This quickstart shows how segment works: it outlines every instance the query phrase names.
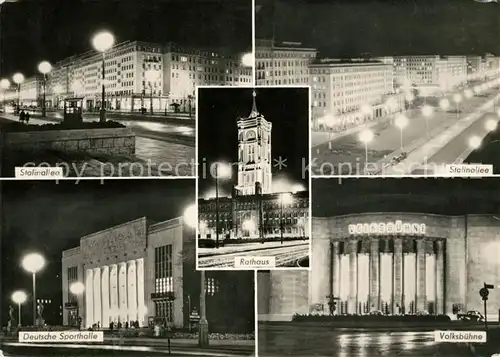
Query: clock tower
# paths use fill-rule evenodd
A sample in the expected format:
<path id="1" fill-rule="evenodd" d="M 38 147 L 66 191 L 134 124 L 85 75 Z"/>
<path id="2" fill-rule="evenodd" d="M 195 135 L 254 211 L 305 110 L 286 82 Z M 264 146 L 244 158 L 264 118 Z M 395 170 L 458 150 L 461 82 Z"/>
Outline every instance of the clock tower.
<path id="1" fill-rule="evenodd" d="M 253 90 L 253 104 L 251 112 L 249 116 L 245 118 L 241 118 L 237 121 L 238 131 L 238 183 L 236 188 L 241 195 L 267 194 L 272 192 L 272 175 L 271 170 L 272 166 L 271 147 L 271 138 L 272 124 L 268 121 L 258 112 L 256 102 L 256 92 Z M 260 192 L 256 192 L 258 186 L 260 188 Z"/>

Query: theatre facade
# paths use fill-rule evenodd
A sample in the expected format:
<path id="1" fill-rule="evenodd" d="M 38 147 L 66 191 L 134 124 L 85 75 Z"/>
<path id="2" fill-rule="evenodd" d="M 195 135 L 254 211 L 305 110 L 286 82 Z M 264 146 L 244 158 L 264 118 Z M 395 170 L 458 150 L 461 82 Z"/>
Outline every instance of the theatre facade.
<path id="1" fill-rule="evenodd" d="M 451 216 L 429 214 L 399 213 L 368 213 L 322 218 L 315 217 L 312 221 L 312 256 L 310 272 L 292 271 L 275 271 L 259 274 L 259 319 L 264 320 L 289 320 L 295 314 L 330 314 L 329 303 L 333 297 L 336 302 L 335 314 L 352 314 L 361 315 L 375 312 L 386 314 L 450 314 L 472 310 L 485 311 L 478 291 L 485 283 L 500 287 L 500 218 L 492 215 L 475 215 Z M 491 290 L 488 302 L 488 316 L 497 320 L 500 306 L 500 290 Z"/>

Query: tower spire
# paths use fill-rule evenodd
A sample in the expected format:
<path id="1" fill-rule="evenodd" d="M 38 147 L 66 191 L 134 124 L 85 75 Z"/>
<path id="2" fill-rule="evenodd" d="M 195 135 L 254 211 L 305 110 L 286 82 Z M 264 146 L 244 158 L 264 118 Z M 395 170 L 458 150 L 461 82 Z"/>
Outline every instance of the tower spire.
<path id="1" fill-rule="evenodd" d="M 252 110 L 249 116 L 249 118 L 257 117 L 259 114 L 258 109 L 257 111 L 256 98 L 256 94 L 255 88 L 252 93 L 253 99 L 253 101 Z"/>

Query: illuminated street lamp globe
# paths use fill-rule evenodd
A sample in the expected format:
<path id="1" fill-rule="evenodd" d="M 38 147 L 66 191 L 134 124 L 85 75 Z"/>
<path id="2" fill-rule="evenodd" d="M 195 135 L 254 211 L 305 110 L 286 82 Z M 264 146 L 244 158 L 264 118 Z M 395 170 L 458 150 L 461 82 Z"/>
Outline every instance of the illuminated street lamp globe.
<path id="1" fill-rule="evenodd" d="M 214 163 L 215 167 L 214 166 L 215 172 L 215 178 L 220 179 L 227 179 L 231 178 L 232 174 L 232 169 L 231 165 L 228 164 L 223 162 L 218 162 Z"/>
<path id="2" fill-rule="evenodd" d="M 5 78 L 0 80 L 0 87 L 2 90 L 6 90 L 9 89 L 10 85 L 10 81 L 7 79 Z"/>
<path id="3" fill-rule="evenodd" d="M 406 127 L 407 126 L 409 121 L 407 117 L 403 115 L 398 115 L 395 120 L 395 124 L 398 128 L 402 129 Z"/>
<path id="4" fill-rule="evenodd" d="M 21 305 L 25 303 L 27 299 L 27 295 L 24 291 L 18 290 L 19 291 L 15 291 L 12 295 L 12 301 L 18 305 Z"/>
<path id="5" fill-rule="evenodd" d="M 359 140 L 364 143 L 367 144 L 369 143 L 373 140 L 374 136 L 374 132 L 368 129 L 364 129 L 366 130 L 361 131 L 359 135 Z"/>
<path id="6" fill-rule="evenodd" d="M 256 226 L 253 220 L 249 219 L 247 220 L 245 220 L 242 225 L 243 230 L 250 232 L 254 231 Z"/>
<path id="7" fill-rule="evenodd" d="M 486 130 L 492 132 L 490 131 L 495 131 L 497 128 L 498 124 L 497 120 L 492 119 L 488 119 L 485 124 L 485 126 Z"/>
<path id="8" fill-rule="evenodd" d="M 17 73 L 13 75 L 13 79 L 14 83 L 17 83 L 15 84 L 19 85 L 24 82 L 24 78 L 25 79 L 23 74 L 21 73 Z"/>
<path id="9" fill-rule="evenodd" d="M 198 213 L 197 206 L 196 204 L 192 204 L 186 208 L 183 215 L 184 221 L 188 227 L 193 228 L 197 227 L 198 221 Z"/>
<path id="10" fill-rule="evenodd" d="M 441 99 L 439 103 L 441 109 L 446 111 L 447 110 L 449 109 L 450 105 L 450 103 L 448 99 L 444 98 L 445 99 Z"/>
<path id="11" fill-rule="evenodd" d="M 52 65 L 47 61 L 41 61 L 43 62 L 39 63 L 38 68 L 39 72 L 45 75 L 51 71 L 52 69 Z"/>
<path id="12" fill-rule="evenodd" d="M 288 193 L 282 193 L 280 196 L 282 204 L 285 205 L 287 205 L 292 204 L 294 199 L 292 194 Z"/>
<path id="13" fill-rule="evenodd" d="M 469 99 L 473 97 L 473 92 L 470 90 L 468 89 L 464 91 L 464 96 L 468 99 Z"/>
<path id="14" fill-rule="evenodd" d="M 70 285 L 70 291 L 72 294 L 77 296 L 82 295 L 85 289 L 85 287 L 83 283 L 81 282 L 75 282 Z"/>
<path id="15" fill-rule="evenodd" d="M 114 45 L 115 41 L 114 35 L 111 32 L 107 31 L 102 31 L 98 33 L 92 38 L 92 44 L 95 49 L 100 52 L 105 52 L 110 49 Z"/>
<path id="16" fill-rule="evenodd" d="M 453 99 L 454 102 L 456 103 L 460 103 L 462 99 L 462 97 L 459 93 L 455 93 L 457 94 L 454 94 Z"/>
<path id="17" fill-rule="evenodd" d="M 481 138 L 477 136 L 474 136 L 470 138 L 468 143 L 470 148 L 475 149 L 479 148 L 480 147 L 482 142 Z"/>
<path id="18" fill-rule="evenodd" d="M 0 5 L 1 5 L 7 0 L 0 0 Z"/>
<path id="19" fill-rule="evenodd" d="M 433 107 L 429 106 L 430 105 L 426 105 L 422 107 L 422 113 L 424 116 L 425 117 L 429 117 L 433 115 L 434 111 Z"/>
<path id="20" fill-rule="evenodd" d="M 369 105 L 367 104 L 363 104 L 360 109 L 362 114 L 367 115 L 371 115 L 373 112 L 373 108 Z"/>
<path id="21" fill-rule="evenodd" d="M 35 274 L 44 268 L 45 264 L 45 260 L 43 256 L 41 254 L 37 253 L 32 253 L 25 256 L 22 261 L 22 267 L 28 272 Z"/>
<path id="22" fill-rule="evenodd" d="M 241 62 L 243 66 L 248 67 L 253 67 L 254 63 L 254 57 L 253 53 L 245 53 L 241 58 Z"/>
<path id="23" fill-rule="evenodd" d="M 480 92 L 480 87 L 479 86 L 475 86 L 473 89 L 473 92 L 477 94 Z"/>

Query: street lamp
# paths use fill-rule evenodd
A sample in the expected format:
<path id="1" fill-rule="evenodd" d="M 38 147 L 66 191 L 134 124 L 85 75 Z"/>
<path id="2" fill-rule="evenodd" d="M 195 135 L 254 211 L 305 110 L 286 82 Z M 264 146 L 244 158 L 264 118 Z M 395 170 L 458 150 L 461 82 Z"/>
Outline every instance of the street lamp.
<path id="1" fill-rule="evenodd" d="M 245 53 L 241 58 L 241 62 L 243 66 L 248 67 L 253 67 L 254 63 L 254 57 L 253 53 Z"/>
<path id="2" fill-rule="evenodd" d="M 10 86 L 10 82 L 8 79 L 4 78 L 0 80 L 0 87 L 2 90 L 3 96 L 3 100 L 4 113 L 5 111 L 5 102 L 6 92 L 9 88 Z"/>
<path id="3" fill-rule="evenodd" d="M 22 261 L 22 267 L 28 272 L 32 274 L 33 288 L 33 324 L 36 325 L 37 314 L 36 299 L 36 273 L 43 269 L 45 265 L 45 259 L 41 254 L 37 253 L 32 253 L 25 256 Z"/>
<path id="4" fill-rule="evenodd" d="M 80 316 L 79 313 L 79 304 L 78 299 L 83 293 L 85 289 L 85 287 L 83 283 L 78 281 L 72 283 L 69 288 L 70 292 L 74 295 L 77 301 L 76 302 L 76 314 L 78 326 L 79 328 L 81 327 L 79 323 Z"/>
<path id="5" fill-rule="evenodd" d="M 409 122 L 407 117 L 403 115 L 398 115 L 395 120 L 395 124 L 400 130 L 400 145 L 402 153 L 404 151 L 403 138 L 403 132 L 404 128 L 408 125 L 408 121 Z"/>
<path id="6" fill-rule="evenodd" d="M 485 128 L 488 132 L 495 131 L 497 128 L 498 124 L 497 120 L 491 119 L 490 119 L 485 122 Z"/>
<path id="7" fill-rule="evenodd" d="M 145 78 L 148 83 L 149 83 L 150 91 L 150 113 L 153 114 L 153 82 L 157 81 L 159 77 L 159 74 L 157 70 L 154 70 L 150 69 L 145 72 Z"/>
<path id="8" fill-rule="evenodd" d="M 468 89 L 464 91 L 464 96 L 468 99 L 472 98 L 474 94 L 473 93 L 470 89 Z"/>
<path id="9" fill-rule="evenodd" d="M 115 41 L 114 35 L 110 32 L 106 31 L 102 31 L 93 36 L 92 43 L 94 48 L 98 51 L 102 53 L 102 94 L 101 99 L 100 120 L 102 123 L 106 121 L 105 96 L 105 56 L 106 52 L 114 45 Z"/>
<path id="10" fill-rule="evenodd" d="M 359 139 L 365 146 L 365 170 L 366 170 L 368 162 L 368 144 L 373 140 L 374 136 L 373 132 L 369 129 L 364 129 L 366 130 L 361 131 L 359 135 Z"/>
<path id="11" fill-rule="evenodd" d="M 206 315 L 206 286 L 205 271 L 201 269 L 200 274 L 200 320 L 198 326 L 198 343 L 199 347 L 205 348 L 209 346 L 208 325 L 208 321 Z M 184 223 L 191 228 L 195 229 L 198 221 L 197 212 L 197 208 L 196 204 L 192 204 L 185 209 L 183 217 L 184 217 Z"/>
<path id="12" fill-rule="evenodd" d="M 327 127 L 328 127 L 329 137 L 328 145 L 330 152 L 332 149 L 332 140 L 333 128 L 335 124 L 335 119 L 332 115 L 328 115 L 324 117 L 324 122 Z"/>
<path id="13" fill-rule="evenodd" d="M 231 177 L 232 173 L 232 169 L 230 165 L 216 161 L 215 166 L 215 170 L 214 174 L 216 183 L 216 222 L 215 226 L 216 232 L 216 248 L 219 248 L 219 179 L 227 179 Z"/>
<path id="14" fill-rule="evenodd" d="M 439 104 L 440 108 L 444 111 L 447 111 L 449 109 L 450 105 L 450 103 L 448 99 L 444 98 L 440 100 Z"/>
<path id="15" fill-rule="evenodd" d="M 284 227 L 283 214 L 284 204 L 289 205 L 294 202 L 293 201 L 293 195 L 289 193 L 281 193 L 280 196 L 280 241 L 282 245 L 283 243 L 283 235 Z"/>
<path id="16" fill-rule="evenodd" d="M 17 86 L 17 109 L 19 112 L 20 104 L 20 87 L 23 82 L 24 82 L 25 78 L 23 74 L 21 73 L 17 73 L 13 75 L 13 81 Z"/>
<path id="17" fill-rule="evenodd" d="M 428 119 L 433 115 L 434 111 L 433 107 L 432 107 L 428 105 L 424 105 L 422 108 L 422 115 L 423 115 L 425 119 L 426 129 L 427 137 L 429 134 L 429 132 Z"/>
<path id="18" fill-rule="evenodd" d="M 17 291 L 15 291 L 12 295 L 12 301 L 18 305 L 18 326 L 21 326 L 21 305 L 25 303 L 27 299 L 27 296 L 25 292 L 20 290 Z"/>
<path id="19" fill-rule="evenodd" d="M 481 145 L 482 141 L 480 137 L 476 136 L 473 136 L 469 139 L 468 143 L 470 148 L 474 149 L 474 150 L 479 148 Z"/>
<path id="20" fill-rule="evenodd" d="M 453 101 L 455 102 L 456 106 L 457 119 L 459 119 L 460 115 L 460 104 L 462 100 L 462 96 L 458 93 L 455 93 L 453 97 Z"/>
<path id="21" fill-rule="evenodd" d="M 42 117 L 46 117 L 46 83 L 47 75 L 52 69 L 52 68 L 51 64 L 47 61 L 42 61 L 38 66 L 39 73 L 40 72 L 43 76 L 43 87 L 42 108 Z"/>

